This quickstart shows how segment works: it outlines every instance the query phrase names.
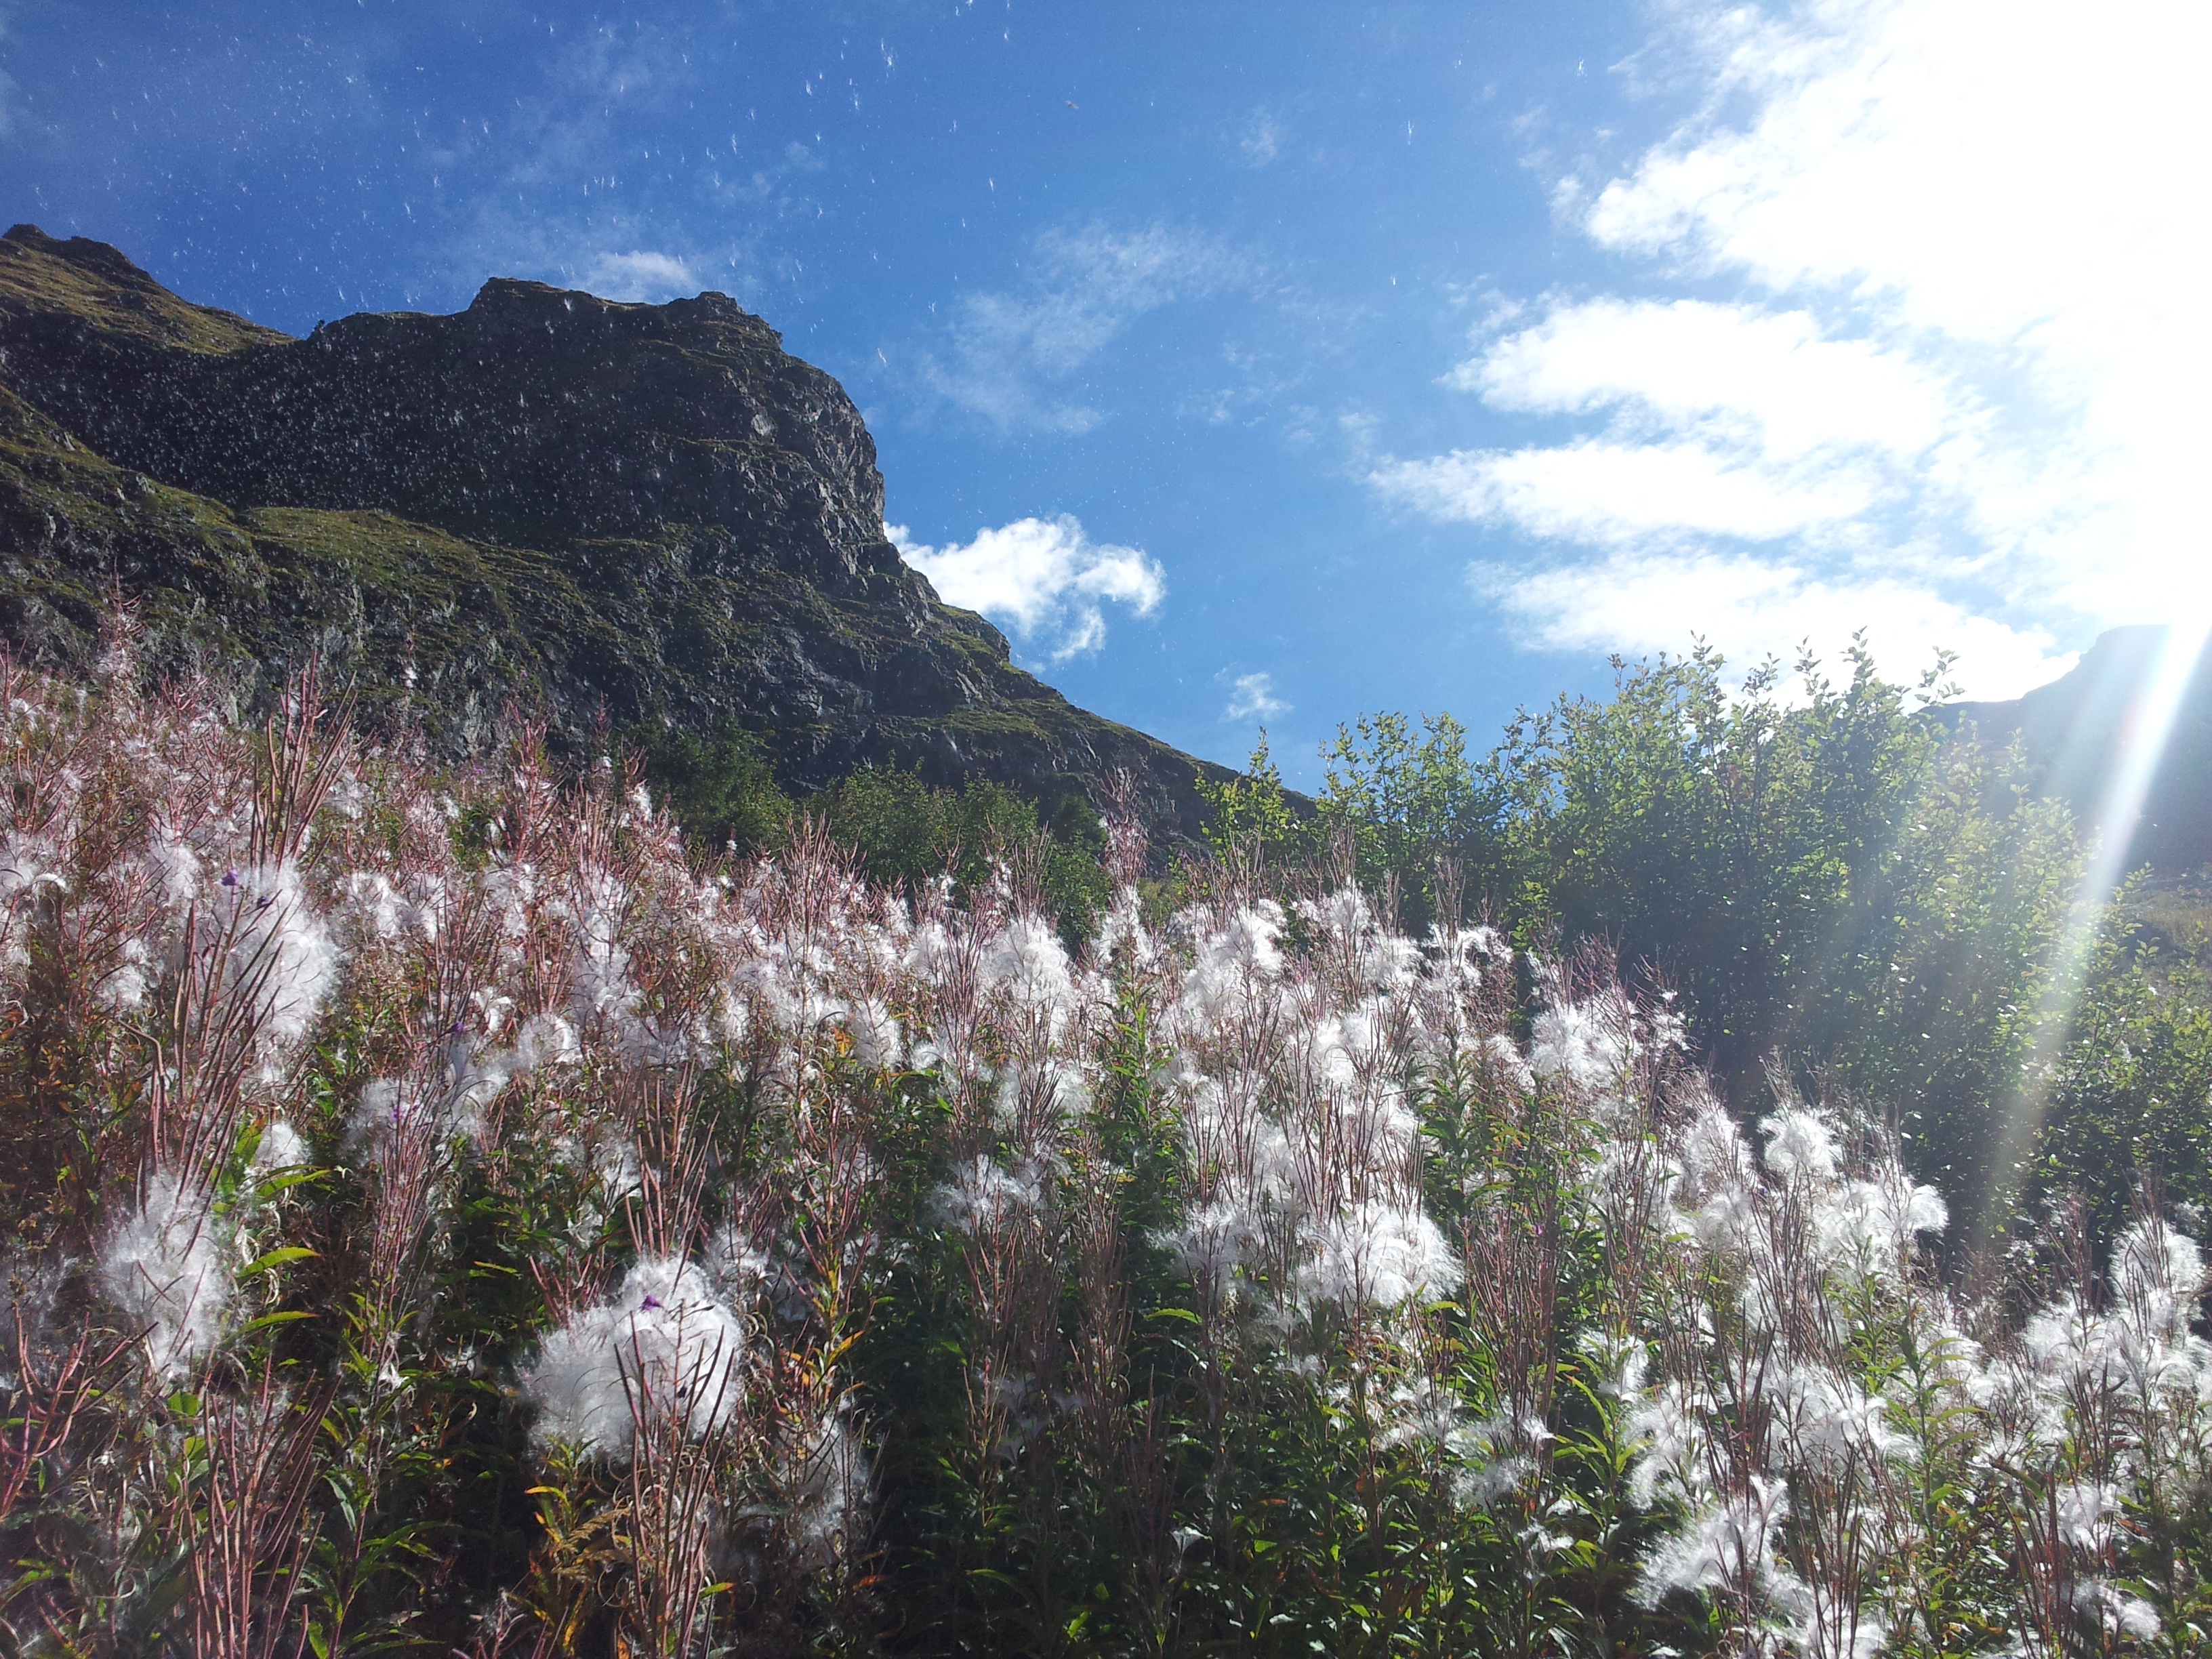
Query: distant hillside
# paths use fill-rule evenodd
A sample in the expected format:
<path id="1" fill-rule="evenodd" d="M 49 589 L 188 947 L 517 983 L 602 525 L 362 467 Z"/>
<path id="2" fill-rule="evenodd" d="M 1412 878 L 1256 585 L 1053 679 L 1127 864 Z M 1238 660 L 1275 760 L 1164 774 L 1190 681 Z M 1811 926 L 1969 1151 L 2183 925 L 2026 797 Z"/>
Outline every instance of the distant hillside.
<path id="1" fill-rule="evenodd" d="M 440 747 L 459 755 L 481 744 L 510 702 L 544 713 L 559 743 L 586 742 L 603 715 L 702 732 L 733 719 L 760 735 L 787 787 L 815 787 L 867 763 L 914 764 L 933 782 L 989 777 L 1050 806 L 1126 768 L 1168 834 L 1194 835 L 1202 812 L 1194 779 L 1227 773 L 1082 709 L 1012 664 L 1005 636 L 979 616 L 945 605 L 883 536 L 883 484 L 869 433 L 836 381 L 785 352 L 776 331 L 719 293 L 653 307 L 496 279 L 460 314 L 356 314 L 298 340 L 172 295 L 110 246 L 18 226 L 0 240 L 0 636 L 40 661 L 83 665 L 110 582 L 137 600 L 157 661 L 226 665 L 264 684 L 313 651 L 356 686 L 372 720 L 411 697 Z"/>
<path id="2" fill-rule="evenodd" d="M 2039 792 L 2066 800 L 2081 820 L 2107 834 L 2127 828 L 2101 823 L 2114 769 L 2139 730 L 2142 699 L 2170 634 L 2163 626 L 2117 628 L 2102 635 L 2071 672 L 2009 702 L 1960 702 L 1939 711 L 1949 724 L 1974 731 L 1985 742 L 2004 744 L 2017 737 L 2039 774 Z M 2133 828 L 2130 861 L 2170 878 L 2196 873 L 2212 865 L 2212 650 L 2200 655 L 2165 746 L 2139 821 Z"/>

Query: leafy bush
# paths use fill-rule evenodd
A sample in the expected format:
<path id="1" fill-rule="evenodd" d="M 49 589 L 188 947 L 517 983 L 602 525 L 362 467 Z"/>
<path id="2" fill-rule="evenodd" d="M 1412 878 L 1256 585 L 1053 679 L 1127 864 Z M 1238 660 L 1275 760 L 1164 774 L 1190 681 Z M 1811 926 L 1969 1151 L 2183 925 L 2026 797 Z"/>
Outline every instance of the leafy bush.
<path id="1" fill-rule="evenodd" d="M 1061 804 L 1048 825 L 1040 825 L 1036 808 L 1003 785 L 973 779 L 957 791 L 928 787 L 915 773 L 866 767 L 809 799 L 806 809 L 819 817 L 836 842 L 852 849 L 869 878 L 915 890 L 948 874 L 960 890 L 969 893 L 988 884 L 1002 866 L 1018 866 L 1037 888 L 1042 904 L 1073 941 L 1089 933 L 1109 897 L 1109 881 L 1098 860 L 1105 841 L 1094 810 L 1078 796 Z"/>
<path id="2" fill-rule="evenodd" d="M 2204 1273 L 2195 1243 L 2154 1208 L 2046 1242 L 2051 1280 L 1940 1279 L 1929 1259 L 1946 1213 L 1879 1119 L 1780 1085 L 1748 1134 L 1692 1057 L 1679 1005 L 1629 989 L 1598 949 L 1532 951 L 1437 902 L 1424 938 L 1399 933 L 1357 883 L 1312 883 L 1281 902 L 1235 866 L 1191 866 L 1164 920 L 1139 901 L 1142 833 L 1116 821 L 1098 854 L 1107 902 L 1071 951 L 1030 861 L 886 888 L 814 823 L 763 855 L 702 870 L 640 779 L 611 768 L 561 781 L 526 735 L 483 771 L 451 776 L 348 739 L 309 681 L 267 732 L 236 730 L 192 687 L 144 700 L 123 671 L 88 693 L 0 664 L 0 1080 L 18 1166 L 0 1376 L 0 1612 L 10 1651 L 61 1654 L 1505 1653 L 2179 1652 L 2200 1644 L 2212 1551 L 2212 1348 L 2191 1332 Z M 883 781 L 862 823 L 896 827 L 920 796 Z"/>
<path id="3" fill-rule="evenodd" d="M 794 805 L 778 784 L 758 738 L 739 725 L 726 722 L 702 737 L 681 728 L 634 730 L 629 744 L 641 757 L 643 775 L 669 811 L 706 850 L 747 853 L 781 844 L 788 833 Z"/>
<path id="4" fill-rule="evenodd" d="M 779 787 L 757 738 L 737 725 L 724 725 L 703 738 L 678 729 L 634 732 L 629 746 L 639 756 L 643 776 L 664 807 L 704 854 L 750 854 L 782 847 L 801 813 L 826 823 L 836 841 L 854 853 L 869 879 L 917 889 L 949 873 L 963 889 L 988 882 L 997 866 L 1010 860 L 1033 870 L 1051 910 L 1072 939 L 1089 931 L 1107 897 L 1107 882 L 1097 860 L 1104 842 L 1095 810 L 1079 796 L 1066 797 L 1042 824 L 1036 806 L 1000 783 L 974 779 L 956 790 L 929 786 L 914 771 L 866 767 L 796 803 Z"/>
<path id="5" fill-rule="evenodd" d="M 1363 719 L 1326 750 L 1327 783 L 1310 821 L 1289 812 L 1264 744 L 1243 780 L 1215 791 L 1217 847 L 1272 866 L 1279 886 L 1343 844 L 1369 887 L 1391 881 L 1416 928 L 1437 911 L 1444 879 L 1482 897 L 1522 944 L 1596 937 L 1678 991 L 1696 1049 L 1732 1096 L 1756 1095 L 1778 1062 L 1806 1090 L 1826 1085 L 1882 1104 L 1911 1136 L 1913 1164 L 1971 1215 L 1995 1182 L 1991 1103 L 2011 1101 L 2035 1042 L 2054 948 L 2081 867 L 2072 823 L 2062 805 L 2033 799 L 2017 757 L 1991 757 L 1918 714 L 1941 671 L 1913 691 L 1883 681 L 1862 648 L 1840 685 L 1806 661 L 1791 700 L 1770 669 L 1731 692 L 1711 652 L 1619 670 L 1613 699 L 1569 698 L 1517 720 L 1487 758 L 1469 760 L 1462 729 L 1446 716 L 1414 728 L 1399 715 Z"/>
<path id="6" fill-rule="evenodd" d="M 2069 1041 L 2026 1104 L 2042 1116 L 2033 1142 L 2033 1188 L 2043 1194 L 2077 1195 L 2088 1209 L 2087 1224 L 2096 1236 L 2108 1236 L 2126 1216 L 2132 1190 L 2147 1182 L 2161 1201 L 2201 1212 L 2212 1202 L 2212 984 L 2200 963 L 2137 943 L 2092 977 L 2069 1024 Z"/>

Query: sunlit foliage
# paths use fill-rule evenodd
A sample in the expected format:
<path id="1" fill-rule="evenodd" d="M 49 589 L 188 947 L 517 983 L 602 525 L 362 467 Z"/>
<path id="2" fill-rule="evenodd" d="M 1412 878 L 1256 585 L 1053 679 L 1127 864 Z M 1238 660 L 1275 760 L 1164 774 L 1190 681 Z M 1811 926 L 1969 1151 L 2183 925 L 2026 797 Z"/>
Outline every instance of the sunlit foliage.
<path id="1" fill-rule="evenodd" d="M 1462 730 L 1448 719 L 1368 718 L 1341 732 L 1326 755 L 1327 782 L 1310 819 L 1279 809 L 1279 779 L 1264 752 L 1228 795 L 1214 833 L 1224 854 L 1255 858 L 1285 881 L 1344 841 L 1370 888 L 1391 882 L 1416 926 L 1433 912 L 1440 860 L 1525 944 L 1596 937 L 1678 992 L 1698 1052 L 1734 1097 L 1756 1094 L 1778 1064 L 1804 1089 L 1823 1082 L 1875 1104 L 1910 1137 L 1913 1164 L 1972 1210 L 1992 1182 L 1990 1120 L 2018 1093 L 2081 855 L 2063 805 L 2032 798 L 2022 763 L 1957 738 L 1918 710 L 1940 688 L 1940 669 L 1915 690 L 1885 683 L 1861 651 L 1840 683 L 1808 660 L 1789 684 L 1770 667 L 1730 690 L 1718 657 L 1705 653 L 1620 669 L 1612 699 L 1569 698 L 1519 718 L 1487 757 L 1470 757 Z"/>
<path id="2" fill-rule="evenodd" d="M 24 1654 L 970 1654 L 2103 1653 L 2187 1650 L 2200 1642 L 2212 1545 L 2212 1347 L 2194 1333 L 2205 1270 L 2187 1228 L 2149 1193 L 2110 1217 L 2084 1203 L 1986 1270 L 1940 1261 L 1952 1209 L 1880 1107 L 1773 1076 L 1735 1091 L 1698 1062 L 1731 980 L 1666 994 L 1565 934 L 1580 900 L 1550 897 L 1509 933 L 1432 866 L 1418 933 L 1392 915 L 1394 842 L 1366 884 L 1356 841 L 1299 878 L 1271 884 L 1266 848 L 1148 878 L 1142 827 L 1109 810 L 1091 859 L 1099 898 L 1072 946 L 1029 817 L 877 776 L 831 799 L 885 880 L 805 813 L 753 857 L 710 859 L 623 764 L 556 773 L 527 728 L 467 773 L 355 739 L 311 678 L 264 731 L 234 726 L 204 686 L 142 694 L 120 640 L 100 687 L 72 688 L 0 662 L 0 1106 L 14 1149 L 0 1388 L 0 1631 Z M 1844 694 L 1774 716 L 1775 793 L 1818 799 L 1856 715 Z M 1731 743 L 1696 738 L 1629 769 L 1686 781 L 1686 819 L 1744 798 Z M 1804 866 L 1844 896 L 1905 855 L 1800 827 Z M 1492 820 L 1489 869 L 1520 869 L 1571 809 L 1535 794 Z M 1586 802 L 1579 738 L 1528 741 Z M 2172 1020 L 2158 1078 L 2194 1079 L 2196 1028 Z M 2158 1025 L 2140 995 L 2112 993 L 2112 1030 Z M 1684 894 L 1744 871 L 1686 859 Z M 1925 776 L 1876 792 L 1930 813 Z M 1982 795 L 1960 792 L 1960 822 L 2000 821 Z M 1769 922 L 1802 901 L 1748 886 Z M 1493 801 L 1518 772 L 1470 769 Z"/>

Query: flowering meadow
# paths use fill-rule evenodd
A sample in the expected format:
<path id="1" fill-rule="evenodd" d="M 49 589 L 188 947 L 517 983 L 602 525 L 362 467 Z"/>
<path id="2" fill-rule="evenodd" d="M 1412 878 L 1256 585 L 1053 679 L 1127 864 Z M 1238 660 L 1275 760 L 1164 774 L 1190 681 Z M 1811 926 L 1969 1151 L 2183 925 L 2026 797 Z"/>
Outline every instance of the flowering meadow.
<path id="1" fill-rule="evenodd" d="M 357 738 L 310 675 L 265 726 L 233 721 L 210 686 L 140 691 L 122 642 L 88 687 L 0 662 L 0 1121 L 9 1234 L 0 1304 L 0 1645 L 21 1655 L 1540 1654 L 2169 1654 L 2202 1650 L 2212 1547 L 2212 1347 L 2194 1333 L 2205 1275 L 2197 1243 L 2148 1197 L 2101 1233 L 2077 1206 L 2026 1270 L 1971 1273 L 1949 1249 L 1946 1196 L 1911 1173 L 1889 1117 L 1774 1075 L 1723 1099 L 1675 997 L 1590 946 L 1516 943 L 1437 874 L 1418 938 L 1349 854 L 1286 889 L 1235 855 L 1148 876 L 1142 826 L 1108 807 L 1105 907 L 1079 939 L 1044 902 L 1035 846 L 994 847 L 979 879 L 878 885 L 808 817 L 757 855 L 706 859 L 623 764 L 556 768 L 528 726 L 471 769 Z"/>

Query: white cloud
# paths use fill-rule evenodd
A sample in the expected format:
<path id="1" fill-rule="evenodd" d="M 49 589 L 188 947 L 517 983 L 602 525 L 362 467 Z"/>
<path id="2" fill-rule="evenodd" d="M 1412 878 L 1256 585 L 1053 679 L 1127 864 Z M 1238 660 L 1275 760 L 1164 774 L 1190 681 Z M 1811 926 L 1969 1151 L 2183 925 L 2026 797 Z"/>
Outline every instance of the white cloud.
<path id="1" fill-rule="evenodd" d="M 1564 446 L 1503 451 L 1458 451 L 1425 460 L 1389 463 L 1370 476 L 1385 493 L 1434 517 L 1473 521 L 1510 520 L 1535 535 L 1617 545 L 1692 532 L 1764 541 L 1849 519 L 1866 508 L 1873 492 L 1864 483 L 1826 471 L 1797 481 L 1768 469 L 1733 460 L 1695 442 L 1626 444 L 1581 440 Z"/>
<path id="2" fill-rule="evenodd" d="M 1139 548 L 1092 542 L 1077 519 L 1064 514 L 1054 519 L 1025 518 L 998 528 L 981 530 L 970 543 L 937 548 L 915 543 L 904 526 L 887 526 L 885 533 L 908 562 L 927 577 L 946 604 L 981 611 L 1007 627 L 1024 645 L 1036 641 L 1055 663 L 1099 647 L 1105 638 L 1104 604 L 1123 605 L 1139 616 L 1151 616 L 1165 595 L 1164 574 L 1158 563 Z"/>
<path id="3" fill-rule="evenodd" d="M 1667 596 L 1705 587 L 1713 609 L 1701 632 L 1738 658 L 1777 647 L 1844 606 L 1908 656 L 1938 637 L 1960 649 L 1970 689 L 1988 692 L 2102 626 L 2212 607 L 2197 481 L 2212 435 L 2202 387 L 2212 380 L 2212 310 L 2201 297 L 2208 236 L 2193 203 L 2211 157 L 2198 68 L 2212 42 L 2212 9 L 2132 0 L 2091 9 L 2052 0 L 1811 0 L 1771 8 L 1687 5 L 1664 12 L 1672 52 L 1690 60 L 1703 107 L 1620 173 L 1560 179 L 1557 207 L 1649 295 L 1556 298 L 1535 321 L 1486 342 L 1447 378 L 1499 411 L 1570 422 L 1565 437 L 1380 464 L 1371 478 L 1392 499 L 1432 515 L 1509 528 L 1572 551 L 1508 584 L 1486 566 L 1476 580 L 1540 642 L 1680 647 L 1698 615 Z"/>
<path id="4" fill-rule="evenodd" d="M 1709 422 L 1768 458 L 1794 460 L 1821 448 L 1869 448 L 1908 457 L 1925 451 L 1943 434 L 1948 391 L 1942 380 L 1905 356 L 1864 340 L 1826 340 L 1815 319 L 1803 310 L 1770 314 L 1755 307 L 1684 300 L 1668 303 L 1602 299 L 1556 308 L 1537 325 L 1502 340 L 1454 372 L 1449 382 L 1480 392 L 1495 407 L 1544 413 L 1581 413 L 1612 407 L 1668 425 Z"/>
<path id="5" fill-rule="evenodd" d="M 1707 552 L 1657 553 L 1622 550 L 1599 562 L 1528 571 L 1478 563 L 1469 574 L 1473 584 L 1546 647 L 1564 651 L 1620 651 L 1632 655 L 1682 650 L 1696 639 L 1720 644 L 1737 667 L 1749 667 L 1771 656 L 1790 666 L 1806 648 L 1832 666 L 1838 664 L 1854 633 L 1863 628 L 1878 658 L 1893 675 L 1915 677 L 1947 648 L 1977 664 L 1975 692 L 1988 697 L 2009 697 L 2063 672 L 2074 659 L 2056 653 L 2051 635 L 2037 628 L 2015 628 L 1905 579 L 1826 575 L 1797 562 Z"/>
<path id="6" fill-rule="evenodd" d="M 1231 682 L 1232 694 L 1222 716 L 1224 720 L 1237 720 L 1250 719 L 1267 720 L 1290 711 L 1291 705 L 1276 695 L 1270 672 L 1255 672 L 1237 677 Z"/>
<path id="7" fill-rule="evenodd" d="M 1827 9 L 1760 43 L 1744 64 L 1774 88 L 1749 123 L 1688 126 L 1598 194 L 1587 222 L 1601 243 L 1737 272 L 1768 289 L 1833 293 L 1951 374 L 1997 383 L 2011 417 L 1995 452 L 1960 477 L 1992 550 L 2019 557 L 2023 585 L 2097 623 L 2160 613 L 2178 597 L 2197 607 L 2212 601 L 2201 560 L 2185 574 L 2176 553 L 2202 536 L 2196 481 L 2209 435 L 2201 389 L 2212 372 L 2212 313 L 2203 303 L 2204 216 L 2191 210 L 2212 155 L 2203 118 L 2202 61 L 2212 44 L 2212 12 L 2190 3 L 2000 4 L 1986 0 L 1887 1 Z M 2063 525 L 2051 525 L 2048 500 L 2015 499 L 2014 480 L 2054 470 L 2066 477 Z"/>
<path id="8" fill-rule="evenodd" d="M 629 301 L 659 301 L 698 293 L 704 285 L 683 258 L 664 252 L 641 250 L 622 253 L 599 252 L 585 267 L 582 280 L 587 290 L 606 299 Z"/>
<path id="9" fill-rule="evenodd" d="M 964 297 L 950 332 L 950 361 L 929 360 L 927 373 L 939 392 L 1000 427 L 1024 425 L 1077 433 L 1091 430 L 1103 418 L 1100 410 L 1066 397 L 1060 389 L 1138 318 L 1176 301 L 1209 294 L 1237 274 L 1239 264 L 1222 243 L 1210 237 L 1158 224 L 1133 232 L 1118 232 L 1094 224 L 1076 231 L 1048 231 L 1034 242 L 1026 284 L 1017 293 L 974 293 Z"/>

